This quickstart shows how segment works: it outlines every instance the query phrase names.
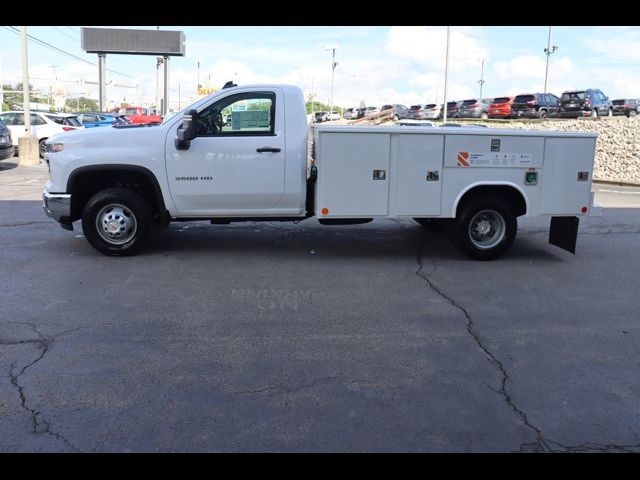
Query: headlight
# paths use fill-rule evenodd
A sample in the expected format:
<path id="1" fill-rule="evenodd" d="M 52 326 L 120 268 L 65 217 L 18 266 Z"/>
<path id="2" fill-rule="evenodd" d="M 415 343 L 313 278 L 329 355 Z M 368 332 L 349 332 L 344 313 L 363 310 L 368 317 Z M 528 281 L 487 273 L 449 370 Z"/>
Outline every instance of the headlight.
<path id="1" fill-rule="evenodd" d="M 46 151 L 49 152 L 59 152 L 63 150 L 64 148 L 64 144 L 62 143 L 47 143 L 46 146 Z"/>
<path id="2" fill-rule="evenodd" d="M 6 135 L 0 135 L 0 144 L 9 144 L 11 143 L 11 139 L 10 135 L 4 134 Z"/>

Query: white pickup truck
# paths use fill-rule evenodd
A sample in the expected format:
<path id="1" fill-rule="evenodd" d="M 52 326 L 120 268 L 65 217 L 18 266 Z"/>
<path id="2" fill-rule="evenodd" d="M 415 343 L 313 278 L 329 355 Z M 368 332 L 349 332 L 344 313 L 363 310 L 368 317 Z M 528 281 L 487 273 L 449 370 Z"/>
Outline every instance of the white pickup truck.
<path id="1" fill-rule="evenodd" d="M 49 138 L 46 145 L 51 177 L 43 192 L 44 211 L 70 231 L 74 221 L 81 219 L 84 235 L 93 247 L 107 255 L 130 255 L 143 245 L 154 225 L 165 226 L 171 221 L 208 220 L 215 224 L 242 221 L 297 221 L 314 216 L 324 225 L 361 224 L 377 218 L 412 218 L 426 227 L 446 224 L 457 244 L 474 259 L 492 259 L 504 253 L 515 239 L 518 215 L 550 217 L 550 243 L 575 253 L 579 217 L 593 213 L 591 184 L 596 134 L 450 127 L 398 126 L 307 126 L 303 94 L 298 87 L 283 85 L 232 86 L 202 99 L 158 126 L 80 130 Z"/>

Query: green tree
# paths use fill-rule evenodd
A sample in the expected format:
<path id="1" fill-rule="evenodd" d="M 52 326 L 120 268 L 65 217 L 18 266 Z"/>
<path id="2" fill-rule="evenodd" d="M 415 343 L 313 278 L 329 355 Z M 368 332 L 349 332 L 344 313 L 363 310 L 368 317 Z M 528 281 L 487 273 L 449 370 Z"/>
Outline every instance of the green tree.
<path id="1" fill-rule="evenodd" d="M 3 84 L 4 95 L 4 99 L 2 107 L 3 111 L 10 110 L 19 110 L 23 109 L 23 95 L 22 91 L 23 85 L 21 81 L 14 86 L 10 84 Z M 38 96 L 33 90 L 33 86 L 29 84 L 30 96 L 30 102 L 43 103 L 47 103 L 48 99 Z"/>
<path id="2" fill-rule="evenodd" d="M 329 111 L 331 107 L 329 105 L 316 101 L 313 104 L 313 112 L 322 111 Z M 312 104 L 311 102 L 306 102 L 306 114 L 310 114 L 312 110 L 311 108 Z M 334 104 L 333 107 L 333 111 L 343 112 L 345 108 Z"/>
<path id="3" fill-rule="evenodd" d="M 65 110 L 70 111 L 86 112 L 87 111 L 98 111 L 98 102 L 92 99 L 82 96 L 78 98 L 67 98 L 65 105 Z"/>

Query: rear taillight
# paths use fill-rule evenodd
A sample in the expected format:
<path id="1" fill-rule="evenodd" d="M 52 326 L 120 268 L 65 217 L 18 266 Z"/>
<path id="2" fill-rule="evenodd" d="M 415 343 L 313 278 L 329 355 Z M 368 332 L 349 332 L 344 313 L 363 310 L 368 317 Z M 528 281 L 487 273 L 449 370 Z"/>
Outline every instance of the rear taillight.
<path id="1" fill-rule="evenodd" d="M 526 102 L 527 104 L 534 105 L 535 101 L 536 100 L 530 100 Z"/>
<path id="2" fill-rule="evenodd" d="M 63 127 L 63 130 L 66 131 L 71 131 L 76 129 L 76 127 L 70 127 L 67 126 Z"/>

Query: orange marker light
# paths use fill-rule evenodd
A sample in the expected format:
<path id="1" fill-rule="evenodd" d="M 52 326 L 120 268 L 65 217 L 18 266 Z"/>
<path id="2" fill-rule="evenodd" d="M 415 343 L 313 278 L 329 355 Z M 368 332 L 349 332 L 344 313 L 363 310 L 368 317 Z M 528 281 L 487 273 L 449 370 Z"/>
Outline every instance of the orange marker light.
<path id="1" fill-rule="evenodd" d="M 323 216 L 324 215 L 328 215 L 329 213 L 329 209 L 327 208 L 322 208 L 321 212 Z"/>

